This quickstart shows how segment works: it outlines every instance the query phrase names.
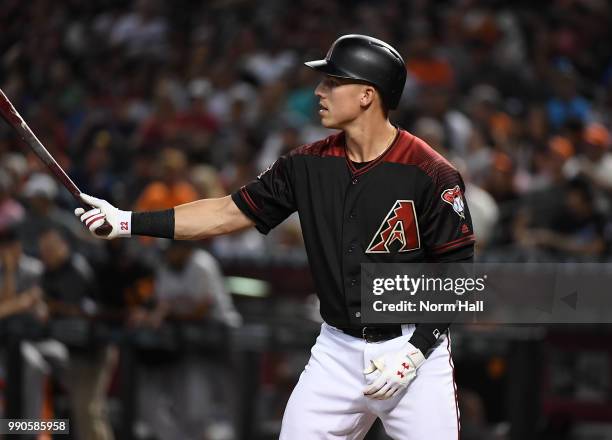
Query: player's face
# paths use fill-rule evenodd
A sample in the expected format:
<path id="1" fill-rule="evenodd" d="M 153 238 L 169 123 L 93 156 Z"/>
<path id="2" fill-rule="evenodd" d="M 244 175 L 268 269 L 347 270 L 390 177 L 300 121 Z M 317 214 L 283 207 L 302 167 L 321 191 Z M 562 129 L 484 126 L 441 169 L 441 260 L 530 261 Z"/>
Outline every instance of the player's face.
<path id="1" fill-rule="evenodd" d="M 361 98 L 363 94 L 364 85 L 353 82 L 344 79 L 327 76 L 319 83 L 314 92 L 319 99 L 319 109 L 318 113 L 321 119 L 321 124 L 327 128 L 342 129 L 349 123 L 355 120 L 360 114 L 362 109 L 361 102 Z"/>

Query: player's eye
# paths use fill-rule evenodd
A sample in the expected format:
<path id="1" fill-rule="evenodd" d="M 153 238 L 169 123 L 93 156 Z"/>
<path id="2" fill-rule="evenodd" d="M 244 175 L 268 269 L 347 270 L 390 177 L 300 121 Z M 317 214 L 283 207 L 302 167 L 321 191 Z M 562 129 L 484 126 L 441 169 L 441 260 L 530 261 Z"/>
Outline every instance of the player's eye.
<path id="1" fill-rule="evenodd" d="M 340 82 L 338 79 L 331 77 L 327 78 L 326 77 L 325 83 L 327 87 L 333 88 L 338 86 L 342 84 Z"/>

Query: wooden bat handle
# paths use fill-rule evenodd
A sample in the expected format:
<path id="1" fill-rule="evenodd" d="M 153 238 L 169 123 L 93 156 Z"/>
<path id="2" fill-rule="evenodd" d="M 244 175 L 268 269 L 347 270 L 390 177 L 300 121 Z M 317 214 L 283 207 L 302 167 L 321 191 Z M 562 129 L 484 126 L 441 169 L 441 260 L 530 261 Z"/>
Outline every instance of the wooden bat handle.
<path id="1" fill-rule="evenodd" d="M 92 209 L 82 201 L 80 197 L 81 191 L 60 166 L 49 152 L 42 144 L 23 119 L 1 89 L 0 90 L 0 114 L 11 127 L 17 132 L 20 137 L 32 150 L 71 194 L 77 200 L 79 204 L 89 209 Z M 100 236 L 108 235 L 112 228 L 106 221 L 101 227 L 96 230 L 96 234 Z"/>

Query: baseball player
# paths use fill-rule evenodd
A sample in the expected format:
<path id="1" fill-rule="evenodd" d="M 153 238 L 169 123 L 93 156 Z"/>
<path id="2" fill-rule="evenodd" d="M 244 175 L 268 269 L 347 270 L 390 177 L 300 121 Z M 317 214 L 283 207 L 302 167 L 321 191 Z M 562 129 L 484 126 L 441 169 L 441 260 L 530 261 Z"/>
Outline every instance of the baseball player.
<path id="1" fill-rule="evenodd" d="M 464 184 L 456 169 L 419 138 L 389 123 L 388 111 L 397 107 L 406 79 L 405 64 L 398 52 L 385 42 L 363 35 L 344 35 L 334 42 L 324 59 L 305 63 L 324 75 L 314 92 L 320 101 L 319 115 L 323 126 L 339 130 L 336 134 L 296 149 L 281 157 L 256 179 L 229 196 L 198 201 L 155 213 L 122 211 L 105 201 L 83 194 L 82 199 L 95 208 L 85 212 L 81 207 L 74 212 L 93 234 L 106 220 L 113 228 L 106 238 L 141 235 L 180 239 L 200 239 L 253 227 L 266 234 L 295 211 L 299 213 L 304 239 L 324 321 L 309 360 L 286 406 L 280 439 L 362 439 L 378 416 L 393 439 L 420 440 L 424 439 L 457 440 L 460 427 L 447 324 L 364 326 L 360 318 L 360 264 L 374 262 L 470 261 L 473 255 L 474 238 L 469 210 L 463 196 Z"/>

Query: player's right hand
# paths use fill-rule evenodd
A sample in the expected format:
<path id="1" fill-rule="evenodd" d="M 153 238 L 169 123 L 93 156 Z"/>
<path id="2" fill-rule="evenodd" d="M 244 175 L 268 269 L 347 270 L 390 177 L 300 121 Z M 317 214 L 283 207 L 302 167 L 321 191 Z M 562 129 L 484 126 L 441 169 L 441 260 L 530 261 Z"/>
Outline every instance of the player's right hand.
<path id="1" fill-rule="evenodd" d="M 366 386 L 363 391 L 365 396 L 373 399 L 384 400 L 391 398 L 404 389 L 416 378 L 416 370 L 425 362 L 425 358 L 420 350 L 415 347 L 408 341 L 399 351 L 388 353 L 375 360 L 371 360 L 371 365 L 363 371 L 366 376 L 379 371 L 379 376 Z"/>
<path id="2" fill-rule="evenodd" d="M 80 197 L 85 203 L 93 208 L 87 211 L 83 208 L 79 208 L 75 209 L 74 213 L 84 225 L 96 237 L 107 239 L 112 239 L 118 237 L 127 237 L 131 235 L 131 211 L 123 211 L 118 209 L 105 200 L 100 199 L 81 193 Z M 106 221 L 112 229 L 107 234 L 101 235 L 99 230 Z"/>

